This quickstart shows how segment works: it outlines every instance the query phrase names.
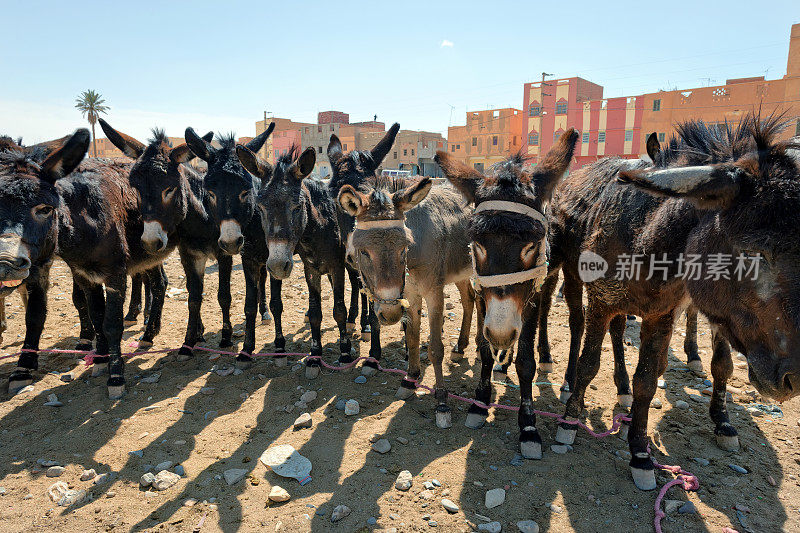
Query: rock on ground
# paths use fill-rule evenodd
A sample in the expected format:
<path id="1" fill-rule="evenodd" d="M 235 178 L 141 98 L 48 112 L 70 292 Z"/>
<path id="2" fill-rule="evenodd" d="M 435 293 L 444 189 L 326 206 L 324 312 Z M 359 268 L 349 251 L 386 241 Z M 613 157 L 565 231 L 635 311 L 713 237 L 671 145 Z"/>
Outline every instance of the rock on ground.
<path id="1" fill-rule="evenodd" d="M 497 521 L 492 522 L 479 524 L 477 530 L 489 533 L 500 533 L 502 529 L 501 523 Z"/>
<path id="2" fill-rule="evenodd" d="M 68 485 L 63 480 L 55 483 L 48 488 L 48 493 L 53 502 L 60 506 L 65 507 L 78 503 L 84 500 L 86 496 L 86 491 L 82 490 L 75 490 L 69 489 Z"/>
<path id="3" fill-rule="evenodd" d="M 351 399 L 345 403 L 344 411 L 346 415 L 355 415 L 360 412 L 360 408 L 359 404 L 357 400 Z"/>
<path id="4" fill-rule="evenodd" d="M 379 439 L 372 445 L 372 449 L 377 452 L 381 454 L 387 453 L 391 450 L 391 446 L 390 442 L 386 439 Z"/>
<path id="5" fill-rule="evenodd" d="M 521 533 L 539 533 L 539 527 L 536 521 L 530 520 L 524 520 L 516 523 L 517 527 Z"/>
<path id="6" fill-rule="evenodd" d="M 486 492 L 485 497 L 485 506 L 490 509 L 498 506 L 504 503 L 506 493 L 504 489 L 500 488 L 495 488 L 497 489 L 492 489 Z"/>
<path id="7" fill-rule="evenodd" d="M 397 478 L 395 483 L 395 487 L 399 490 L 404 491 L 408 491 L 411 487 L 413 483 L 413 476 L 409 471 L 405 470 L 400 472 Z"/>
<path id="8" fill-rule="evenodd" d="M 450 513 L 456 513 L 459 511 L 459 507 L 454 502 L 446 498 L 441 500 L 441 503 L 444 508 Z"/>
<path id="9" fill-rule="evenodd" d="M 225 480 L 228 485 L 233 485 L 242 480 L 247 474 L 249 470 L 243 469 L 231 469 L 224 471 L 223 476 Z"/>
<path id="10" fill-rule="evenodd" d="M 309 413 L 305 412 L 300 415 L 294 422 L 293 426 L 295 430 L 296 429 L 308 428 L 312 427 L 312 418 Z"/>
<path id="11" fill-rule="evenodd" d="M 83 471 L 80 477 L 81 482 L 82 481 L 86 481 L 93 480 L 97 475 L 95 470 L 93 469 L 89 469 Z"/>
<path id="12" fill-rule="evenodd" d="M 152 487 L 156 490 L 160 491 L 167 490 L 178 482 L 181 478 L 180 476 L 174 473 L 167 470 L 163 470 L 156 475 L 152 484 Z"/>
<path id="13" fill-rule="evenodd" d="M 268 496 L 269 500 L 275 502 L 284 502 L 290 500 L 290 494 L 286 490 L 279 486 L 275 484 L 271 489 Z"/>
<path id="14" fill-rule="evenodd" d="M 335 507 L 332 513 L 331 518 L 331 522 L 337 522 L 343 519 L 348 516 L 351 512 L 350 508 L 345 505 L 340 505 Z"/>

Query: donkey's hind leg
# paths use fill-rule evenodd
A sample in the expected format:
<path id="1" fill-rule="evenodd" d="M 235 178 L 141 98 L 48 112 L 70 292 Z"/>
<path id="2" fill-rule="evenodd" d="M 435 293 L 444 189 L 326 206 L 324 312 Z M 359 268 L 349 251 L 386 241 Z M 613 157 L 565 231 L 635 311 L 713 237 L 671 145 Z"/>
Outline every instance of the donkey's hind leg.
<path id="1" fill-rule="evenodd" d="M 143 335 L 139 342 L 139 348 L 146 349 L 152 346 L 154 337 L 160 332 L 162 314 L 166 288 L 168 281 L 162 264 L 145 272 L 147 279 L 147 283 L 151 297 L 150 310 L 145 330 Z"/>
<path id="2" fill-rule="evenodd" d="M 479 382 L 475 394 L 476 400 L 482 404 L 480 406 L 474 403 L 470 405 L 465 421 L 465 426 L 472 429 L 478 429 L 483 427 L 488 416 L 488 406 L 491 402 L 492 392 L 492 388 L 491 379 L 492 375 L 493 359 L 490 346 L 483 334 L 483 329 L 485 313 L 485 302 L 479 294 L 476 299 L 477 317 L 476 347 L 478 352 L 481 369 Z"/>
<path id="3" fill-rule="evenodd" d="M 703 365 L 698 350 L 697 338 L 698 320 L 698 309 L 693 305 L 689 305 L 685 313 L 686 323 L 686 337 L 684 341 L 684 351 L 687 357 L 687 366 L 697 375 L 704 375 Z"/>
<path id="4" fill-rule="evenodd" d="M 96 335 L 90 314 L 86 296 L 83 289 L 73 280 L 72 301 L 78 313 L 80 325 L 80 329 L 79 340 L 75 348 L 77 350 L 88 351 L 92 351 L 92 343 Z"/>
<path id="5" fill-rule="evenodd" d="M 124 318 L 123 325 L 127 327 L 136 325 L 138 316 L 142 309 L 142 302 L 143 274 L 139 273 L 131 276 L 131 286 L 130 299 L 128 311 Z"/>
<path id="6" fill-rule="evenodd" d="M 451 356 L 451 361 L 458 362 L 463 359 L 465 350 L 469 343 L 469 339 L 473 312 L 475 301 L 475 292 L 469 279 L 456 282 L 460 296 L 463 312 L 461 327 L 456 345 L 452 347 Z"/>
<path id="7" fill-rule="evenodd" d="M 550 349 L 548 333 L 548 324 L 547 322 L 552 303 L 552 298 L 559 278 L 558 269 L 554 272 L 550 272 L 543 283 L 539 296 L 540 300 L 538 324 L 539 334 L 537 350 L 539 355 L 539 363 L 536 371 L 540 374 L 552 373 L 554 367 Z"/>
<path id="8" fill-rule="evenodd" d="M 346 265 L 345 268 L 347 272 L 351 288 L 350 305 L 348 310 L 346 326 L 348 335 L 354 333 L 356 324 L 355 323 L 359 315 L 359 306 L 360 284 L 357 271 L 351 267 Z M 362 309 L 362 320 L 361 318 L 362 327 L 368 323 L 368 310 L 365 305 Z"/>
<path id="9" fill-rule="evenodd" d="M 624 334 L 627 320 L 625 314 L 621 314 L 614 317 L 610 322 L 609 331 L 611 337 L 614 362 L 614 379 L 617 390 L 617 399 L 620 406 L 627 409 L 631 407 L 633 400 L 626 365 L 624 353 Z"/>
<path id="10" fill-rule="evenodd" d="M 733 366 L 729 342 L 719 333 L 717 326 L 712 326 L 712 334 L 713 354 L 711 364 L 713 383 L 712 399 L 710 405 L 710 416 L 715 425 L 715 433 L 717 445 L 725 451 L 735 451 L 739 449 L 739 443 L 737 429 L 730 423 L 726 405 L 727 397 L 726 384 L 733 372 Z"/>

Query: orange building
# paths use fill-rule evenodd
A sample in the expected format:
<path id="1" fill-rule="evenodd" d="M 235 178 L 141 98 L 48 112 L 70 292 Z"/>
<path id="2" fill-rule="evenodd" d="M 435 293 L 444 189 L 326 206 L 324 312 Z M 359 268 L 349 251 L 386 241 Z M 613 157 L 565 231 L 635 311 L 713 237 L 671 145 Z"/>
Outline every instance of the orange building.
<path id="1" fill-rule="evenodd" d="M 119 150 L 106 138 L 96 138 L 97 154 L 97 158 L 108 158 L 126 160 L 131 160 Z M 184 137 L 168 137 L 168 139 L 170 146 L 176 146 L 185 142 Z M 93 156 L 93 149 L 91 144 L 87 156 Z M 140 142 L 147 142 L 145 140 Z"/>
<path id="2" fill-rule="evenodd" d="M 256 135 L 261 134 L 270 123 L 275 122 L 275 128 L 263 147 L 258 153 L 261 158 L 274 165 L 280 155 L 286 154 L 293 145 L 301 146 L 301 137 L 300 132 L 302 128 L 312 126 L 312 124 L 292 121 L 291 119 L 273 117 L 268 119 L 266 115 L 264 120 L 256 122 Z"/>
<path id="3" fill-rule="evenodd" d="M 523 123 L 521 110 L 512 108 L 466 112 L 466 126 L 452 126 L 448 128 L 448 151 L 464 163 L 482 171 L 497 162 L 502 161 L 522 149 L 522 139 Z"/>

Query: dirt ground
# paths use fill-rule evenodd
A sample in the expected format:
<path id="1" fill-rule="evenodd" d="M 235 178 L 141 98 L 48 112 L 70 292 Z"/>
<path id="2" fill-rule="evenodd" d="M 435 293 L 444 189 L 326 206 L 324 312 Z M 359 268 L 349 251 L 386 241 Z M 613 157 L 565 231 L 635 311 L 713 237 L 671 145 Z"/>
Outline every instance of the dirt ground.
<path id="1" fill-rule="evenodd" d="M 107 400 L 105 377 L 90 378 L 90 370 L 72 356 L 41 356 L 35 390 L 9 398 L 5 392 L 14 359 L 1 361 L 0 445 L 0 531 L 348 531 L 471 531 L 490 520 L 500 522 L 504 531 L 517 531 L 517 520 L 535 520 L 543 531 L 652 531 L 656 492 L 639 492 L 631 482 L 627 461 L 627 444 L 615 436 L 596 441 L 580 431 L 573 451 L 561 456 L 550 450 L 556 427 L 551 419 L 537 421 L 546 446 L 543 460 L 516 460 L 518 431 L 514 413 L 495 410 L 484 428 L 474 432 L 463 425 L 467 405 L 453 401 L 453 428 L 438 430 L 433 421 L 433 399 L 425 394 L 407 403 L 394 399 L 399 376 L 381 373 L 362 384 L 353 383 L 359 372 L 327 372 L 310 382 L 292 361 L 282 369 L 263 356 L 245 373 L 220 376 L 213 370 L 232 366 L 232 358 L 199 354 L 193 361 L 179 363 L 171 353 L 129 358 L 127 365 L 128 392 L 120 402 Z M 727 526 L 741 532 L 800 531 L 798 402 L 789 403 L 776 412 L 751 389 L 743 361 L 737 358 L 732 387 L 732 421 L 740 433 L 741 451 L 724 453 L 715 444 L 702 380 L 685 369 L 682 321 L 674 334 L 665 388 L 656 393 L 664 406 L 651 409 L 649 426 L 657 459 L 664 464 L 680 464 L 700 477 L 700 491 L 687 495 L 673 488 L 667 498 L 693 501 L 696 513 L 671 512 L 664 521 L 664 531 L 718 532 Z M 71 281 L 66 265 L 57 261 L 52 270 L 48 317 L 41 347 L 73 348 L 79 331 L 77 316 L 70 299 Z M 549 320 L 556 373 L 537 376 L 536 408 L 562 413 L 557 392 L 565 369 L 569 339 L 566 306 L 558 301 Z M 172 297 L 166 300 L 162 330 L 152 349 L 180 347 L 185 332 L 187 308 L 181 267 L 175 255 L 166 262 Z M 303 319 L 307 295 L 300 262 L 284 288 L 284 327 L 290 352 L 307 350 L 311 335 Z M 289 443 L 313 462 L 312 481 L 304 486 L 270 472 L 257 459 L 268 446 Z M 587 395 L 588 418 L 592 427 L 604 430 L 617 410 L 608 338 L 601 371 Z M 462 364 L 445 363 L 450 392 L 473 395 L 478 370 L 473 342 Z M 186 475 L 166 491 L 140 489 L 139 480 L 147 467 L 166 460 L 182 466 Z M 216 348 L 221 320 L 216 298 L 216 267 L 209 264 L 203 313 L 207 345 Z M 6 300 L 9 327 L 4 337 L 3 354 L 17 351 L 24 335 L 24 314 L 17 294 Z M 401 368 L 404 357 L 400 325 L 383 329 L 384 365 Z M 48 496 L 48 487 L 59 480 L 88 493 L 82 503 L 59 508 Z M 323 341 L 329 362 L 337 358 L 338 342 L 331 313 L 330 287 L 324 289 Z M 242 342 L 244 284 L 240 266 L 236 266 L 233 291 L 234 341 Z M 294 405 L 305 390 L 317 390 L 318 398 L 308 405 L 313 427 L 293 431 L 293 421 L 303 411 Z M 444 331 L 445 345 L 455 342 L 461 314 L 457 291 L 451 285 L 446 301 L 455 304 Z M 637 324 L 628 327 L 626 353 L 631 375 L 636 361 Z M 513 386 L 495 386 L 496 401 L 517 406 L 519 393 Z M 705 369 L 709 370 L 710 336 L 707 324 L 701 320 L 699 342 Z M 490 510 L 483 504 L 487 489 L 506 488 L 506 502 Z M 272 324 L 257 326 L 259 351 L 270 351 L 274 333 Z M 292 495 L 287 503 L 270 504 L 266 496 L 277 483 Z M 361 413 L 349 417 L 335 407 L 340 399 L 358 399 Z M 370 438 L 377 433 L 391 441 L 391 451 L 384 455 L 371 450 Z M 394 488 L 399 471 L 408 470 L 415 476 L 410 492 Z M 247 478 L 228 486 L 222 472 L 235 468 L 249 469 Z M 111 475 L 106 482 L 80 481 L 84 468 Z M 49 478 L 39 459 L 67 467 L 59 478 Z M 345 504 L 352 512 L 336 524 L 330 520 L 334 507 Z M 141 323 L 126 330 L 126 349 L 142 333 Z M 450 515 L 440 503 L 447 497 L 461 509 Z M 56 394 L 63 407 L 44 406 L 49 394 Z M 426 362 L 423 380 L 432 385 L 434 374 Z M 435 479 L 442 485 L 427 491 L 422 483 Z M 748 473 L 740 475 L 728 465 L 744 466 Z M 75 379 L 62 383 L 60 375 L 69 372 Z M 659 474 L 660 486 L 673 476 Z M 509 381 L 517 382 L 512 366 Z M 689 407 L 674 406 L 683 399 Z"/>

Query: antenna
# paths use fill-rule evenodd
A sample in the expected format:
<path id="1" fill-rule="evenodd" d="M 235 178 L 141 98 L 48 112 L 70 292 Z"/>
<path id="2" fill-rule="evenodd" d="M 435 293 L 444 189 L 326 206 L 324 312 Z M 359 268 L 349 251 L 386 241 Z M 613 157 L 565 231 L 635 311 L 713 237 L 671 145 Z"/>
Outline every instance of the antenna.
<path id="1" fill-rule="evenodd" d="M 452 120 L 453 112 L 455 108 L 455 106 L 450 104 L 446 104 L 450 106 L 450 116 L 448 124 L 448 126 L 449 128 L 452 124 Z"/>

